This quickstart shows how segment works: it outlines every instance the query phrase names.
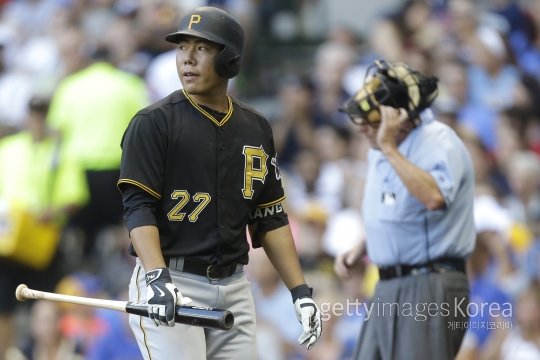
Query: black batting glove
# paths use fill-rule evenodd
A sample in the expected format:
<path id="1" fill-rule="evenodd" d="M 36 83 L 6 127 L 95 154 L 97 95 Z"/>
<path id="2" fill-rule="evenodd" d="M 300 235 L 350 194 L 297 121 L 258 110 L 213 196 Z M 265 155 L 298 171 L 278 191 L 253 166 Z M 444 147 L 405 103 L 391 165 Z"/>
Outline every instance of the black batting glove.
<path id="1" fill-rule="evenodd" d="M 146 275 L 148 314 L 149 316 L 154 322 L 156 326 L 162 325 L 171 327 L 175 325 L 175 311 L 176 305 L 184 305 L 192 301 L 190 298 L 183 297 L 172 281 L 168 268 L 159 268 L 147 272 Z"/>

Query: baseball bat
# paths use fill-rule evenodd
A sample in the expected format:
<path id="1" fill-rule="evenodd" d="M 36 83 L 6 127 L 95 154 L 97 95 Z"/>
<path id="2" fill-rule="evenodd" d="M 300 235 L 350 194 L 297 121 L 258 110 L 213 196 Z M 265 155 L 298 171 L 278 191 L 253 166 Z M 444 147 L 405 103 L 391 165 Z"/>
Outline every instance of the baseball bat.
<path id="1" fill-rule="evenodd" d="M 25 284 L 21 284 L 17 287 L 15 295 L 18 301 L 24 301 L 30 299 L 36 300 L 41 299 L 58 302 L 64 302 L 74 304 L 97 307 L 107 309 L 148 317 L 147 304 L 141 303 L 111 300 L 76 296 L 53 293 L 30 289 Z M 226 330 L 231 329 L 234 323 L 234 316 L 230 311 L 221 309 L 192 306 L 176 306 L 175 317 L 175 322 L 189 325 Z"/>

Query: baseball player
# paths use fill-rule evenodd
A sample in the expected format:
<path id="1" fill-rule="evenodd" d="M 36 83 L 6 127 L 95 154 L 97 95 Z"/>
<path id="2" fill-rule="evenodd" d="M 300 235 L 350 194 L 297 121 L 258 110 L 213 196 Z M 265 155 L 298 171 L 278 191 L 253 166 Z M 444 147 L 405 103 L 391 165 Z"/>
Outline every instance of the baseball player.
<path id="1" fill-rule="evenodd" d="M 366 242 L 337 257 L 335 267 L 339 276 L 346 277 L 351 266 L 357 263 L 366 245 L 369 257 L 379 268 L 380 279 L 374 294 L 370 313 L 362 330 L 354 359 L 371 360 L 412 359 L 454 359 L 460 347 L 467 323 L 468 287 L 464 261 L 474 248 L 475 231 L 473 221 L 474 175 L 471 160 L 465 146 L 452 129 L 434 119 L 429 107 L 437 95 L 437 81 L 414 70 L 403 64 L 390 64 L 384 61 L 376 61 L 368 72 L 368 78 L 363 87 L 344 104 L 343 109 L 370 143 L 372 148 L 368 155 L 368 171 L 364 189 L 363 216 L 366 232 Z"/>
<path id="2" fill-rule="evenodd" d="M 123 195 L 126 222 L 132 241 L 130 251 L 137 259 L 129 289 L 130 301 L 148 302 L 149 318 L 130 316 L 130 324 L 145 359 L 256 359 L 254 304 L 249 283 L 244 275 L 243 266 L 248 263 L 247 226 L 250 232 L 253 248 L 262 247 L 291 292 L 293 305 L 303 329 L 298 341 L 310 348 L 319 338 L 321 331 L 321 314 L 303 277 L 287 218 L 281 203 L 285 197 L 281 182 L 271 128 L 265 119 L 251 108 L 227 95 L 228 80 L 239 72 L 244 40 L 243 30 L 237 21 L 223 10 L 211 7 L 200 7 L 186 14 L 180 23 L 179 30 L 166 36 L 167 41 L 177 44 L 176 68 L 183 88 L 137 113 L 126 130 L 122 142 L 123 151 L 119 187 Z M 190 303 L 198 306 L 226 308 L 235 315 L 235 326 L 228 331 L 174 324 L 174 305 Z"/>

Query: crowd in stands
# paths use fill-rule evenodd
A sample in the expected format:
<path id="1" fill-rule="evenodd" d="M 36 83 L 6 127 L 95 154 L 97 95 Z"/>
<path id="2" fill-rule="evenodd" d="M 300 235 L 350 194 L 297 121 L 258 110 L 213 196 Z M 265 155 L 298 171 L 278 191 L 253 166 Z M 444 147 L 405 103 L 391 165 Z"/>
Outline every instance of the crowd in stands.
<path id="1" fill-rule="evenodd" d="M 471 289 L 470 322 L 458 359 L 540 359 L 540 1 L 406 0 L 373 15 L 367 34 L 337 25 L 330 25 L 318 40 L 299 32 L 285 40 L 277 23 L 286 14 L 296 22 L 305 21 L 311 9 L 331 1 L 175 0 L 1 0 L 0 5 L 0 241 L 16 206 L 21 206 L 42 225 L 57 226 L 57 239 L 50 240 L 57 251 L 41 266 L 20 262 L 0 247 L 0 359 L 141 359 L 124 314 L 45 302 L 16 303 L 13 293 L 20 281 L 41 290 L 112 299 L 125 299 L 134 259 L 126 253 L 130 239 L 123 225 L 121 198 L 116 186 L 120 161 L 120 139 L 134 112 L 180 88 L 176 72 L 174 48 L 164 41 L 164 34 L 174 31 L 184 10 L 201 4 L 224 7 L 241 21 L 248 37 L 242 73 L 232 82 L 231 93 L 261 111 L 272 124 L 287 199 L 285 204 L 307 280 L 323 313 L 323 335 L 311 352 L 300 347 L 294 337 L 301 332 L 288 292 L 260 250 L 253 250 L 247 270 L 253 285 L 257 314 L 257 337 L 261 360 L 349 360 L 362 325 L 378 273 L 367 257 L 361 269 L 345 282 L 338 281 L 333 271 L 333 258 L 363 237 L 361 207 L 367 144 L 338 106 L 362 85 L 367 66 L 376 58 L 404 62 L 416 69 L 439 78 L 439 95 L 432 108 L 437 118 L 455 129 L 469 149 L 475 168 L 476 185 L 475 216 L 478 243 L 467 264 Z M 274 44 L 281 49 L 300 44 L 305 52 L 270 54 L 278 61 L 273 68 L 261 65 L 261 44 Z"/>

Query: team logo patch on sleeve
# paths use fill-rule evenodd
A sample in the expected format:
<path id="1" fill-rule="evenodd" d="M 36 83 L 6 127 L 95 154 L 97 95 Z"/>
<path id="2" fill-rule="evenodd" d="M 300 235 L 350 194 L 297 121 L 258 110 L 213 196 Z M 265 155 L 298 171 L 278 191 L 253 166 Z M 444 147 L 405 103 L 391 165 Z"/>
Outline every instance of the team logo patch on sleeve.
<path id="1" fill-rule="evenodd" d="M 279 168 L 277 156 L 277 153 L 275 156 L 271 158 L 271 164 L 274 166 L 275 170 L 275 176 L 277 180 L 280 180 L 281 178 L 281 174 Z"/>

